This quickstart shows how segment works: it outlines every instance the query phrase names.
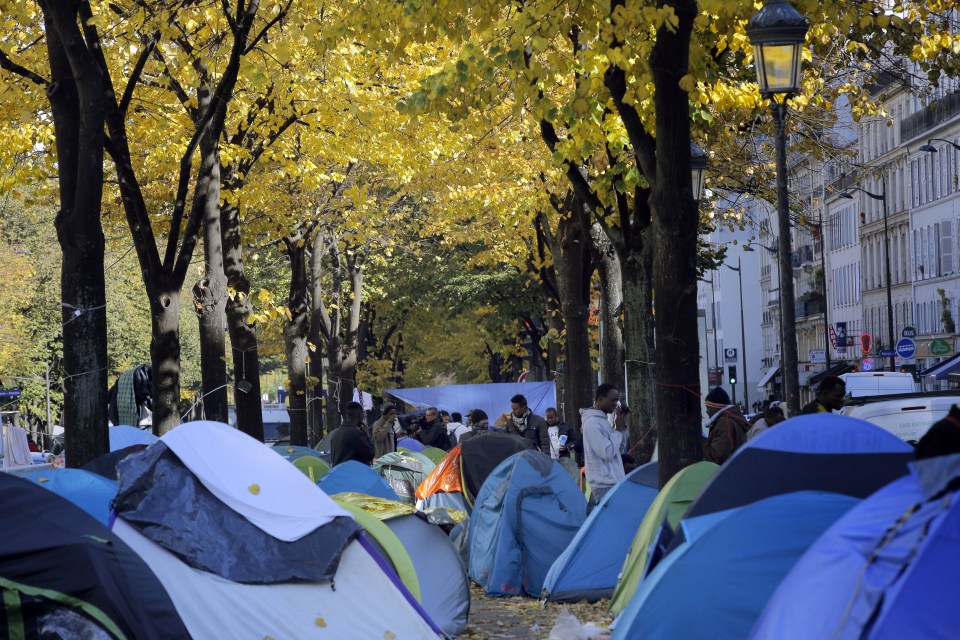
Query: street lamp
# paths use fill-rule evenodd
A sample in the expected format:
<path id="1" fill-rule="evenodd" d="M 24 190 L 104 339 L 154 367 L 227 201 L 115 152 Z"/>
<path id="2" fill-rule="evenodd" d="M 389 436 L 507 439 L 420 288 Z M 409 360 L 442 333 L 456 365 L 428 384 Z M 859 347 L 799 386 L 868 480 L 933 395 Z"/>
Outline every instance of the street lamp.
<path id="1" fill-rule="evenodd" d="M 960 145 L 952 141 L 946 139 L 936 138 L 930 138 L 926 144 L 922 145 L 918 150 L 931 153 L 937 153 L 940 151 L 930 143 L 934 141 L 940 141 L 949 144 L 956 149 L 960 151 Z"/>
<path id="2" fill-rule="evenodd" d="M 742 280 L 742 270 L 741 259 L 738 255 L 738 264 L 736 268 L 729 265 L 725 265 L 730 269 L 738 273 L 740 300 L 741 332 L 741 360 L 743 380 L 743 390 L 744 405 L 747 411 L 750 409 L 747 364 L 745 342 L 745 333 L 744 310 Z"/>
<path id="3" fill-rule="evenodd" d="M 883 191 L 879 194 L 873 193 L 861 187 L 857 186 L 840 193 L 839 198 L 853 199 L 852 191 L 859 191 L 869 197 L 882 203 L 883 213 L 883 228 L 885 256 L 886 292 L 887 304 L 887 317 L 888 321 L 887 336 L 888 343 L 887 348 L 891 350 L 895 349 L 894 337 L 892 296 L 891 289 L 891 271 L 888 221 L 888 207 L 886 195 L 886 184 L 885 177 L 882 182 Z M 895 371 L 895 355 L 890 355 L 890 371 Z"/>
<path id="4" fill-rule="evenodd" d="M 706 170 L 708 165 L 708 157 L 705 151 L 692 140 L 690 144 L 691 158 L 691 169 L 692 191 L 693 196 L 696 201 L 701 200 L 704 191 Z"/>
<path id="5" fill-rule="evenodd" d="M 801 51 L 809 25 L 808 21 L 785 0 L 769 0 L 750 20 L 746 28 L 746 33 L 753 47 L 759 88 L 762 95 L 770 100 L 775 123 L 777 183 L 777 195 L 779 266 L 782 323 L 783 327 L 782 365 L 787 406 L 790 415 L 795 415 L 800 411 L 797 348 L 787 174 L 785 125 L 787 99 L 800 89 L 802 55 Z"/>

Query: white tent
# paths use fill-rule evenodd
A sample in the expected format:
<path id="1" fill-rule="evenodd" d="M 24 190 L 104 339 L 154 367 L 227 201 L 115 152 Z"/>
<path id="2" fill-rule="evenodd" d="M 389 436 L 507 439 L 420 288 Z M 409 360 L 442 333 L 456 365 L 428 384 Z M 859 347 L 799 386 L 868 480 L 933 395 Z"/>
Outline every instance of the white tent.
<path id="1" fill-rule="evenodd" d="M 343 554 L 333 583 L 313 583 L 305 582 L 262 585 L 241 584 L 192 568 L 118 519 L 113 529 L 150 567 L 165 587 L 181 618 L 194 638 L 228 638 L 232 640 L 295 639 L 326 639 L 367 638 L 380 640 L 436 638 L 437 634 L 359 542 L 350 543 Z"/>

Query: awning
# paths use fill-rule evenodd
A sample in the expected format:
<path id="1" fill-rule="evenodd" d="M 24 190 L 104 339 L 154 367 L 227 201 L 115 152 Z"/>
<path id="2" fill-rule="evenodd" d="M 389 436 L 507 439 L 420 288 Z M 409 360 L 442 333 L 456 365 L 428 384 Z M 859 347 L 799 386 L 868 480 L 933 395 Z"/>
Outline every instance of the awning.
<path id="1" fill-rule="evenodd" d="M 770 368 L 763 376 L 758 384 L 758 389 L 763 390 L 779 372 L 780 370 L 779 366 L 775 366 Z"/>
<path id="2" fill-rule="evenodd" d="M 798 371 L 798 387 L 807 387 L 810 385 L 809 381 L 816 374 L 822 372 L 816 371 Z"/>
<path id="3" fill-rule="evenodd" d="M 810 377 L 808 382 L 810 386 L 817 385 L 827 376 L 839 376 L 852 371 L 853 367 L 850 363 L 844 362 L 839 362 L 829 367 L 831 368 L 818 372 Z"/>
<path id="4" fill-rule="evenodd" d="M 938 380 L 946 380 L 949 374 L 956 372 L 960 367 L 960 353 L 953 356 L 936 364 L 920 373 L 921 378 L 933 376 Z"/>

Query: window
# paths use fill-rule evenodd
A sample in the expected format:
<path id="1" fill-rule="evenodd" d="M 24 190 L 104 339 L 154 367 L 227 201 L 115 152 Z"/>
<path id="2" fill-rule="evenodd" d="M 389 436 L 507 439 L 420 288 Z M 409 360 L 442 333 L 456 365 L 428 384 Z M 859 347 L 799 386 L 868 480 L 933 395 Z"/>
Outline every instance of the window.
<path id="1" fill-rule="evenodd" d="M 952 220 L 946 220 L 940 223 L 941 249 L 940 263 L 941 271 L 941 275 L 949 275 L 954 273 L 952 225 Z"/>

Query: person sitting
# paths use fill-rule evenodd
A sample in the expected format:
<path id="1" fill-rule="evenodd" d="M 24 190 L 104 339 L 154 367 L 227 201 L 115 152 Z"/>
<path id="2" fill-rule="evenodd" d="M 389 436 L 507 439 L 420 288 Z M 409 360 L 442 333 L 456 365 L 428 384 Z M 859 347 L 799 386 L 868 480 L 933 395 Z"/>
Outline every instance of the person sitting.
<path id="1" fill-rule="evenodd" d="M 729 396 L 722 387 L 714 387 L 705 398 L 706 411 L 709 418 L 707 423 L 708 434 L 704 449 L 704 460 L 721 465 L 746 441 L 748 423 L 735 405 L 731 404 Z"/>
<path id="2" fill-rule="evenodd" d="M 845 381 L 841 378 L 837 376 L 826 376 L 821 382 L 818 388 L 816 399 L 803 407 L 800 413 L 802 415 L 822 413 L 829 413 L 840 410 L 843 405 L 844 397 L 846 392 Z"/>
<path id="3" fill-rule="evenodd" d="M 346 407 L 345 414 L 341 426 L 334 430 L 331 440 L 331 459 L 333 466 L 352 460 L 368 465 L 372 464 L 375 454 L 375 447 L 362 427 L 363 417 L 363 407 L 357 402 L 350 402 Z"/>

